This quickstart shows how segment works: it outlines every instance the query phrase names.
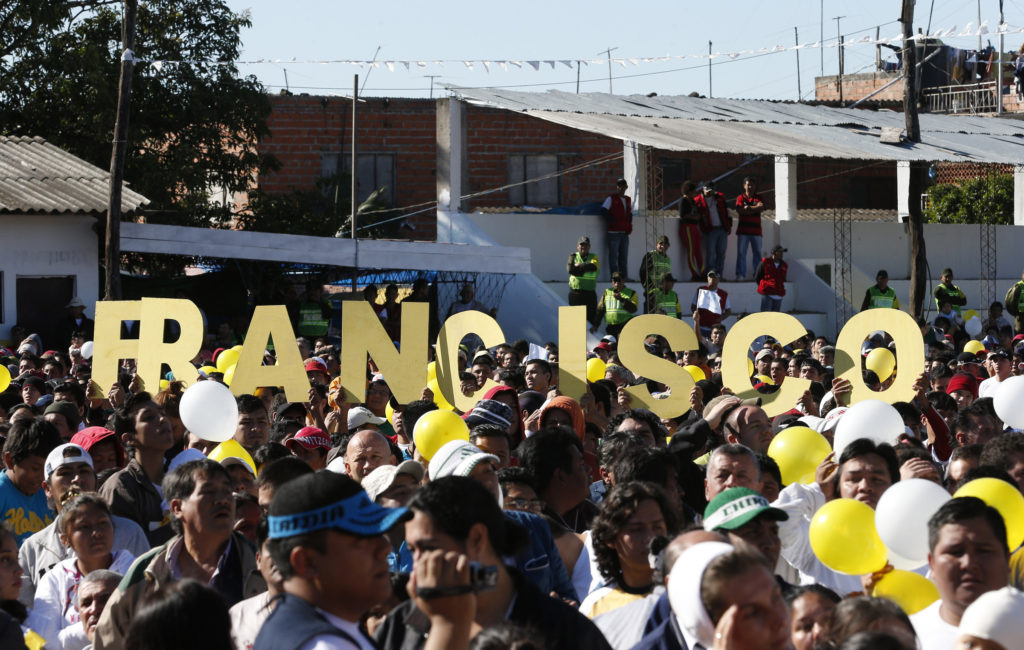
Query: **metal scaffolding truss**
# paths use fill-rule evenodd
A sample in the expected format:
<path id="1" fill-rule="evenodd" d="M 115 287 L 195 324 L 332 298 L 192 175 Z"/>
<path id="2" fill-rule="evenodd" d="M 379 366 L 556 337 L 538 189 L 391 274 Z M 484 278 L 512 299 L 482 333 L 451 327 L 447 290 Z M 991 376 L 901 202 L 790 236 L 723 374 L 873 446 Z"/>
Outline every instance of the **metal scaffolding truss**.
<path id="1" fill-rule="evenodd" d="M 653 211 L 656 205 L 654 200 L 659 200 L 662 195 L 663 175 L 661 167 L 653 162 L 653 149 L 648 146 L 639 146 L 642 178 L 646 184 L 645 193 L 644 211 L 647 217 L 645 233 L 646 250 L 653 250 L 658 238 L 665 234 L 666 228 L 665 218 L 654 218 Z"/>
<path id="2" fill-rule="evenodd" d="M 980 266 L 979 270 L 980 290 L 978 309 L 983 314 L 987 313 L 988 306 L 997 299 L 996 294 L 997 289 L 995 285 L 997 281 L 997 234 L 996 225 L 987 217 L 980 225 L 979 242 L 979 256 Z"/>
<path id="3" fill-rule="evenodd" d="M 834 253 L 832 279 L 832 287 L 834 295 L 834 302 L 836 329 L 837 333 L 852 315 L 852 306 L 853 302 L 852 287 L 852 209 L 835 209 L 833 213 L 834 247 Z"/>

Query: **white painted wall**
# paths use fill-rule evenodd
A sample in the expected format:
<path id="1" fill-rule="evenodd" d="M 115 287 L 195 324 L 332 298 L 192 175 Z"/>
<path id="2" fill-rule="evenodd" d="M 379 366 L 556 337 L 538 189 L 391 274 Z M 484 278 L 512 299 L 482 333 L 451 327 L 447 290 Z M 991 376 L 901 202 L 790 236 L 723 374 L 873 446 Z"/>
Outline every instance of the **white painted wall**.
<path id="1" fill-rule="evenodd" d="M 97 218 L 83 215 L 0 215 L 0 228 L 5 235 L 0 241 L 0 269 L 3 273 L 3 312 L 0 327 L 0 339 L 9 340 L 11 328 L 17 322 L 16 303 L 16 281 L 18 277 L 35 276 L 76 276 L 75 293 L 87 304 L 86 315 L 94 318 L 95 312 L 92 306 L 100 296 L 98 247 L 97 234 L 92 230 Z"/>

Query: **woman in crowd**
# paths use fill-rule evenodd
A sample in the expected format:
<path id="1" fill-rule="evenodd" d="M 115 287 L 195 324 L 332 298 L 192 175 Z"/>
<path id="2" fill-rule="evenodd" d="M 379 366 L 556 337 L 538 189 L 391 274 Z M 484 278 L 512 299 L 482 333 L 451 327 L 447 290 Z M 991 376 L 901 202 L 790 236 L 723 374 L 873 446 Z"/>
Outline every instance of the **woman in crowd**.
<path id="1" fill-rule="evenodd" d="M 95 492 L 71 496 L 62 509 L 60 521 L 62 543 L 74 551 L 73 556 L 61 562 L 43 576 L 36 591 L 33 607 L 26 623 L 46 639 L 49 645 L 57 647 L 83 647 L 87 642 L 80 620 L 75 596 L 78 584 L 84 576 L 95 570 L 106 569 L 124 575 L 134 560 L 132 553 L 123 549 L 113 550 L 113 524 L 107 504 Z"/>
<path id="2" fill-rule="evenodd" d="M 815 584 L 794 589 L 785 594 L 785 598 L 791 609 L 791 638 L 794 650 L 814 650 L 816 644 L 819 640 L 833 610 L 841 599 L 836 593 L 825 587 Z"/>
<path id="3" fill-rule="evenodd" d="M 651 541 L 657 536 L 672 537 L 678 530 L 679 524 L 677 512 L 662 489 L 650 483 L 628 482 L 614 487 L 607 498 L 602 501 L 601 509 L 591 531 L 594 553 L 604 584 L 589 594 L 580 607 L 581 612 L 591 618 L 642 598 L 651 592 L 654 586 L 653 569 L 648 557 Z"/>

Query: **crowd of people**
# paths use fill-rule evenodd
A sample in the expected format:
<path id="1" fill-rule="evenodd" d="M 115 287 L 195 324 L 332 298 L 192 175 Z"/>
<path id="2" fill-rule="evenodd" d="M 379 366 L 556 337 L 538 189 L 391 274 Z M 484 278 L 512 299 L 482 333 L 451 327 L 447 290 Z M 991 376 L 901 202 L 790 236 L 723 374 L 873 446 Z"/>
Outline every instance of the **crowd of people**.
<path id="1" fill-rule="evenodd" d="M 854 499 L 874 509 L 889 488 L 910 478 L 931 481 L 951 492 L 979 477 L 995 478 L 1024 493 L 1024 434 L 1006 427 L 994 411 L 992 395 L 1005 380 L 1024 373 L 1024 333 L 1005 337 L 999 314 L 989 311 L 995 334 L 962 339 L 919 320 L 927 361 L 911 401 L 894 403 L 906 429 L 893 445 L 858 438 L 824 459 L 809 482 L 784 482 L 770 444 L 789 427 L 809 427 L 830 442 L 850 405 L 851 382 L 835 376 L 834 342 L 811 333 L 788 343 L 761 336 L 750 349 L 750 386 L 724 386 L 720 370 L 728 299 L 712 269 L 693 303 L 700 335 L 697 350 L 672 350 L 662 336 L 646 337 L 647 352 L 701 372 L 684 415 L 664 419 L 634 403 L 628 388 L 644 384 L 656 399 L 670 388 L 634 374 L 619 361 L 615 334 L 606 335 L 588 354 L 606 365 L 578 400 L 559 391 L 558 347 L 514 341 L 484 349 L 465 339 L 459 350 L 459 391 L 480 399 L 458 418 L 435 446 L 425 437 L 448 404 L 426 386 L 419 400 L 400 404 L 370 359 L 365 387 L 340 385 L 339 348 L 322 335 L 329 315 L 315 286 L 293 313 L 310 390 L 303 403 L 270 386 L 236 398 L 238 420 L 229 451 L 187 429 L 179 414 L 184 387 L 171 376 L 149 393 L 126 359 L 116 385 L 101 388 L 91 380 L 84 304 L 69 304 L 69 340 L 49 351 L 30 333 L 15 348 L 0 349 L 12 381 L 0 397 L 4 468 L 0 479 L 0 648 L 104 649 L 553 648 L 855 649 L 1016 648 L 1024 615 L 1024 558 L 999 511 L 975 496 L 950 499 L 928 521 L 929 563 L 917 571 L 934 584 L 939 599 L 912 615 L 874 592 L 890 568 L 866 575 L 842 574 L 818 558 L 808 532 L 816 512 L 835 499 Z M 239 337 L 217 330 L 194 361 L 201 381 L 224 382 L 215 361 Z M 794 377 L 811 382 L 789 411 L 769 418 L 756 395 L 772 393 Z M 377 312 L 386 329 L 402 304 L 389 286 Z M 597 267 L 582 238 L 575 266 L 583 280 Z M 893 383 L 897 367 L 886 375 L 864 369 L 864 382 L 880 391 Z M 947 306 L 963 295 L 948 273 L 936 298 Z M 865 339 L 862 354 L 895 346 L 885 332 Z M 881 272 L 870 307 L 893 307 Z M 640 298 L 618 287 L 620 300 L 637 306 Z M 664 295 L 648 291 L 646 301 L 665 305 Z M 665 270 L 652 254 L 649 276 Z"/>

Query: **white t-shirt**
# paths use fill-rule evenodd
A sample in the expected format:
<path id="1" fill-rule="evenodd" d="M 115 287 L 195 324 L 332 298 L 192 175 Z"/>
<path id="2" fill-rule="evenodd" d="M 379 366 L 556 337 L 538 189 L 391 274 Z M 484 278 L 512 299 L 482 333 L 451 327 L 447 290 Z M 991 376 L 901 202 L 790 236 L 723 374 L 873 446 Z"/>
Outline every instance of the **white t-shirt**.
<path id="1" fill-rule="evenodd" d="M 984 380 L 979 384 L 978 393 L 978 398 L 993 397 L 1001 382 L 997 376 L 993 376 Z"/>
<path id="2" fill-rule="evenodd" d="M 239 602 L 232 606 L 229 611 L 231 623 L 231 634 L 236 650 L 252 650 L 256 637 L 269 614 L 270 610 L 267 606 L 270 600 L 270 592 L 265 592 Z"/>
<path id="3" fill-rule="evenodd" d="M 958 628 L 946 622 L 940 615 L 940 608 L 942 601 L 938 600 L 930 606 L 910 617 L 919 641 L 919 649 L 924 650 L 953 650 L 958 634 Z"/>

